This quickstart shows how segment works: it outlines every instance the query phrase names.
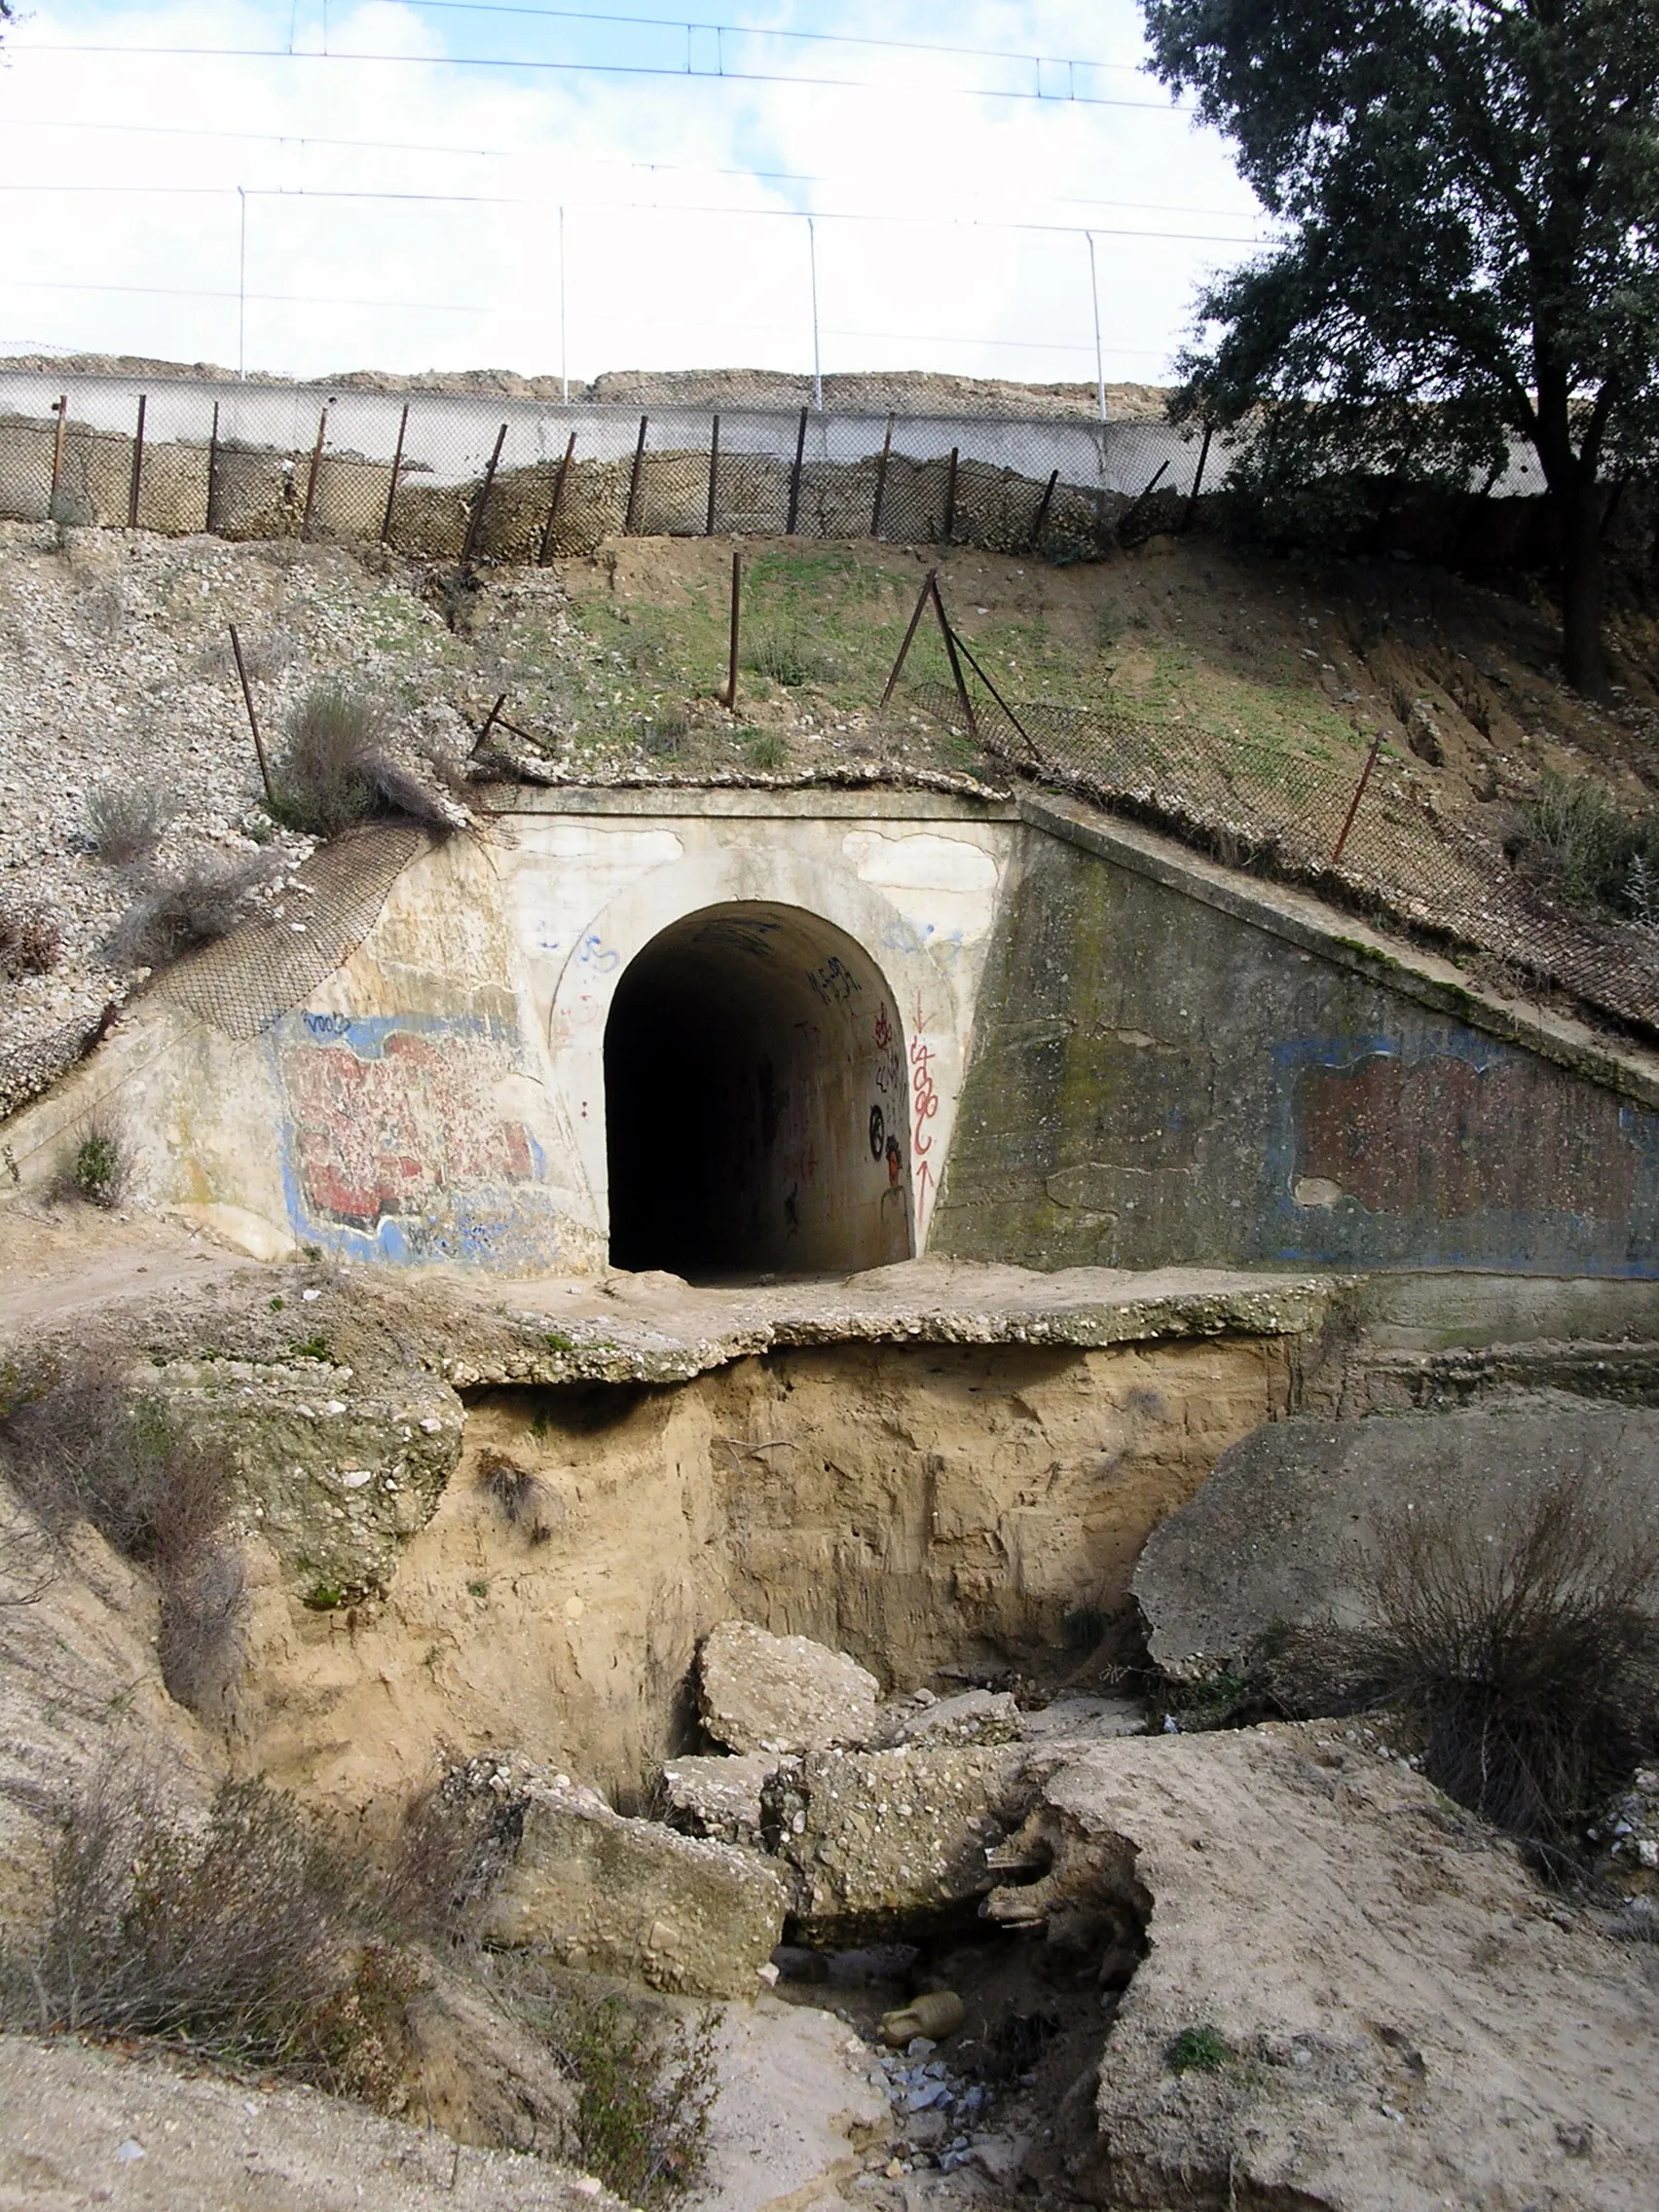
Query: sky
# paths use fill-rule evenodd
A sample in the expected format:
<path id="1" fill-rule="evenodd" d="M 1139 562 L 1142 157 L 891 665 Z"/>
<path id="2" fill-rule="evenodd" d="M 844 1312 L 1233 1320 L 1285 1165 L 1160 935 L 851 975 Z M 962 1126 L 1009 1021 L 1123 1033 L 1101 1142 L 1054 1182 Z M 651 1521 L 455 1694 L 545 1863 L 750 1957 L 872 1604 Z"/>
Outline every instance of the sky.
<path id="1" fill-rule="evenodd" d="M 1085 383 L 1101 367 L 1106 381 L 1162 381 L 1190 329 L 1196 286 L 1268 235 L 1220 137 L 1195 124 L 1147 73 L 1139 13 L 1125 0 L 778 0 L 771 6 L 706 0 L 696 22 L 667 19 L 665 0 L 26 0 L 0 52 L 0 350 L 120 351 L 312 378 L 368 366 L 400 372 L 489 366 L 584 382 L 605 369 L 747 366 L 811 372 L 816 345 L 823 373 L 886 367 Z"/>

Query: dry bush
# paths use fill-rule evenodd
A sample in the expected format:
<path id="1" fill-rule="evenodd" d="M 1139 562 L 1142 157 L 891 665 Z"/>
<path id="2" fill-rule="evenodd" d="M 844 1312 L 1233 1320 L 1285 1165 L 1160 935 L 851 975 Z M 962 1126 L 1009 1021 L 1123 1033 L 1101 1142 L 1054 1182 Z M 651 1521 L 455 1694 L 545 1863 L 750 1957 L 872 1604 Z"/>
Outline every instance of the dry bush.
<path id="1" fill-rule="evenodd" d="M 104 1113 L 95 1113 L 82 1124 L 72 1139 L 72 1147 L 62 1174 L 62 1183 L 93 1205 L 110 1211 L 121 1203 L 130 1186 L 135 1164 L 131 1149 L 120 1127 Z"/>
<path id="2" fill-rule="evenodd" d="M 523 1832 L 525 1801 L 521 1793 L 492 1788 L 498 1763 L 487 1756 L 464 1762 L 452 1754 L 444 1759 L 441 1771 L 414 1793 L 406 1807 L 390 1857 L 387 1906 L 398 1929 L 411 1937 L 441 1941 L 458 1939 L 467 1905 L 488 1891 L 513 1856 Z"/>
<path id="3" fill-rule="evenodd" d="M 160 966 L 197 945 L 223 938 L 246 918 L 258 895 L 281 864 L 275 856 L 263 853 L 236 858 L 209 852 L 196 857 L 178 873 L 156 878 L 139 895 L 116 926 L 105 945 L 105 957 L 118 969 Z"/>
<path id="4" fill-rule="evenodd" d="M 396 816 L 446 829 L 457 827 L 461 817 L 454 802 L 392 749 L 390 724 L 379 703 L 361 691 L 338 682 L 313 685 L 290 712 L 285 728 L 285 748 L 275 768 L 277 813 L 286 825 L 325 838 L 374 817 Z M 442 783 L 441 771 L 430 769 L 431 776 Z"/>
<path id="5" fill-rule="evenodd" d="M 327 2016 L 352 1987 L 360 1958 L 361 1877 L 302 1822 L 290 1800 L 257 1783 L 223 1784 L 204 1816 L 193 1817 L 171 1802 L 153 1777 L 104 1773 L 69 1813 L 54 1859 L 47 1922 L 32 1947 L 5 1954 L 0 1993 L 12 2025 L 166 2038 L 204 2052 L 327 2073 L 334 2057 Z"/>
<path id="6" fill-rule="evenodd" d="M 54 916 L 43 905 L 19 906 L 8 903 L 0 905 L 0 973 L 10 977 L 31 974 L 46 975 L 57 966 L 62 947 L 61 929 Z"/>
<path id="7" fill-rule="evenodd" d="M 534 1546 L 548 1542 L 563 1518 L 561 1503 L 537 1476 L 501 1453 L 488 1450 L 479 1455 L 477 1488 L 508 1525 L 523 1533 Z"/>
<path id="8" fill-rule="evenodd" d="M 139 779 L 135 781 L 98 784 L 87 793 L 86 808 L 89 839 L 95 857 L 111 865 L 123 866 L 151 856 L 178 811 L 171 793 L 156 779 Z"/>
<path id="9" fill-rule="evenodd" d="M 1496 1531 L 1484 1532 L 1461 1501 L 1401 1508 L 1380 1519 L 1363 1596 L 1373 1625 L 1351 1632 L 1328 1626 L 1298 1632 L 1263 1667 L 1264 1677 L 1284 1710 L 1309 1714 L 1386 1708 L 1409 1715 L 1422 1731 L 1424 1772 L 1439 1788 L 1531 1848 L 1548 1866 L 1570 1858 L 1587 1819 L 1627 1775 L 1659 1722 L 1659 1531 L 1636 1524 L 1600 1478 L 1580 1473 L 1549 1481 Z"/>
<path id="10" fill-rule="evenodd" d="M 161 1599 L 160 1663 L 168 1693 L 200 1714 L 221 1710 L 241 1674 L 247 1609 L 240 1552 L 230 1531 L 230 1488 L 223 1463 L 208 1448 L 172 1433 L 154 1408 L 132 1399 L 123 1357 L 115 1351 L 88 1350 L 0 1419 L 0 1470 L 49 1539 L 59 1541 L 77 1522 L 88 1522 L 126 1557 L 155 1572 Z"/>

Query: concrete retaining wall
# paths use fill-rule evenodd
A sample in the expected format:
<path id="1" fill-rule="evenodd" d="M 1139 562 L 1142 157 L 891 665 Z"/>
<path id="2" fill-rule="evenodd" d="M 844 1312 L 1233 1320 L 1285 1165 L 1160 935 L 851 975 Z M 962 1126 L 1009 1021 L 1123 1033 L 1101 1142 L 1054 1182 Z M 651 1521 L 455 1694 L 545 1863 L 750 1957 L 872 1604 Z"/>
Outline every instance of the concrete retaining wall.
<path id="1" fill-rule="evenodd" d="M 654 1095 L 618 1123 L 658 1153 L 655 1191 L 710 1187 L 743 1236 L 710 1266 L 787 1272 L 932 1251 L 1048 1269 L 1077 1265 L 1482 1270 L 1510 1274 L 1659 1277 L 1659 1063 L 1536 1012 L 1482 997 L 1446 965 L 1390 944 L 1304 897 L 1227 872 L 1150 833 L 1047 797 L 998 805 L 928 793 L 676 791 L 504 793 L 485 832 L 453 838 L 408 866 L 359 951 L 251 1045 L 233 1042 L 153 988 L 86 1064 L 4 1130 L 14 1193 L 47 1184 L 100 1102 L 135 1146 L 140 1192 L 271 1254 L 306 1245 L 387 1263 L 459 1262 L 517 1272 L 602 1268 L 610 1231 L 607 1031 L 617 984 L 643 952 L 671 945 L 670 1001 L 690 958 L 709 1029 L 721 1029 L 719 1113 L 709 1107 L 710 1053 L 629 1058 Z M 630 1248 L 630 1266 L 672 1260 Z"/>

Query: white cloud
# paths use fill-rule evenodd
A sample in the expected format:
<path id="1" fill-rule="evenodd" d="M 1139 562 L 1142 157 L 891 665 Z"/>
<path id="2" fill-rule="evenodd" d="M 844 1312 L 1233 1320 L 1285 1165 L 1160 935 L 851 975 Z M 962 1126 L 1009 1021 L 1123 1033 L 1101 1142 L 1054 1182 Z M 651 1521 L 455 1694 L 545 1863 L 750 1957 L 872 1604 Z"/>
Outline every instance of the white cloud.
<path id="1" fill-rule="evenodd" d="M 310 5 L 80 5 L 64 0 L 13 31 L 0 87 L 0 184 L 116 187 L 102 192 L 4 191 L 8 249 L 0 269 L 0 338 L 235 362 L 241 200 L 246 189 L 248 365 L 314 375 L 341 368 L 502 365 L 543 374 L 559 366 L 559 205 L 564 204 L 570 371 L 728 364 L 811 366 L 806 208 L 815 205 L 825 369 L 905 366 L 1073 380 L 1094 373 L 1088 264 L 1082 237 L 997 227 L 1014 221 L 1095 229 L 1107 377 L 1156 377 L 1186 329 L 1195 278 L 1236 253 L 1214 242 L 1112 236 L 1126 228 L 1249 233 L 1251 202 L 1217 140 L 1176 116 L 1126 108 L 968 98 L 955 86 L 1020 81 L 1011 66 L 856 49 L 740 49 L 762 63 L 874 80 L 873 89 L 451 69 L 442 55 L 570 50 L 572 33 L 512 18 L 424 13 L 386 0 L 329 12 L 329 52 L 402 56 L 398 61 L 90 53 L 99 43 L 189 48 L 321 45 L 321 11 Z M 918 0 L 879 8 L 858 0 L 813 17 L 813 27 L 1005 48 L 1018 44 L 1136 62 L 1139 21 L 1129 0 L 1024 11 L 985 0 L 941 18 Z M 326 146 L 330 137 L 478 150 L 443 153 Z M 1098 80 L 1132 99 L 1160 96 L 1147 78 Z M 326 193 L 486 196 L 465 201 L 319 197 Z M 812 186 L 764 179 L 775 169 L 814 175 Z M 1175 217 L 1147 203 L 1207 211 Z"/>

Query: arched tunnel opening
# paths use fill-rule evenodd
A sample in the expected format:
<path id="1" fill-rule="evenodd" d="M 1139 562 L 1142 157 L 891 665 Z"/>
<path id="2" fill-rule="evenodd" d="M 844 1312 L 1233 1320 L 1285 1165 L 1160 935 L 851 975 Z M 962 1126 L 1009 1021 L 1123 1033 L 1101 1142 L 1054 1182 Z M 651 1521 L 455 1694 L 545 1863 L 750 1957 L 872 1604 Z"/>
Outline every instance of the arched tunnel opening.
<path id="1" fill-rule="evenodd" d="M 708 907 L 672 924 L 643 948 L 617 981 L 606 1031 L 605 1073 L 611 1263 L 629 1270 L 663 1269 L 703 1281 L 765 1273 L 843 1272 L 909 1257 L 911 1217 L 905 1068 L 896 1003 L 873 960 L 846 934 L 802 909 L 758 902 Z"/>

